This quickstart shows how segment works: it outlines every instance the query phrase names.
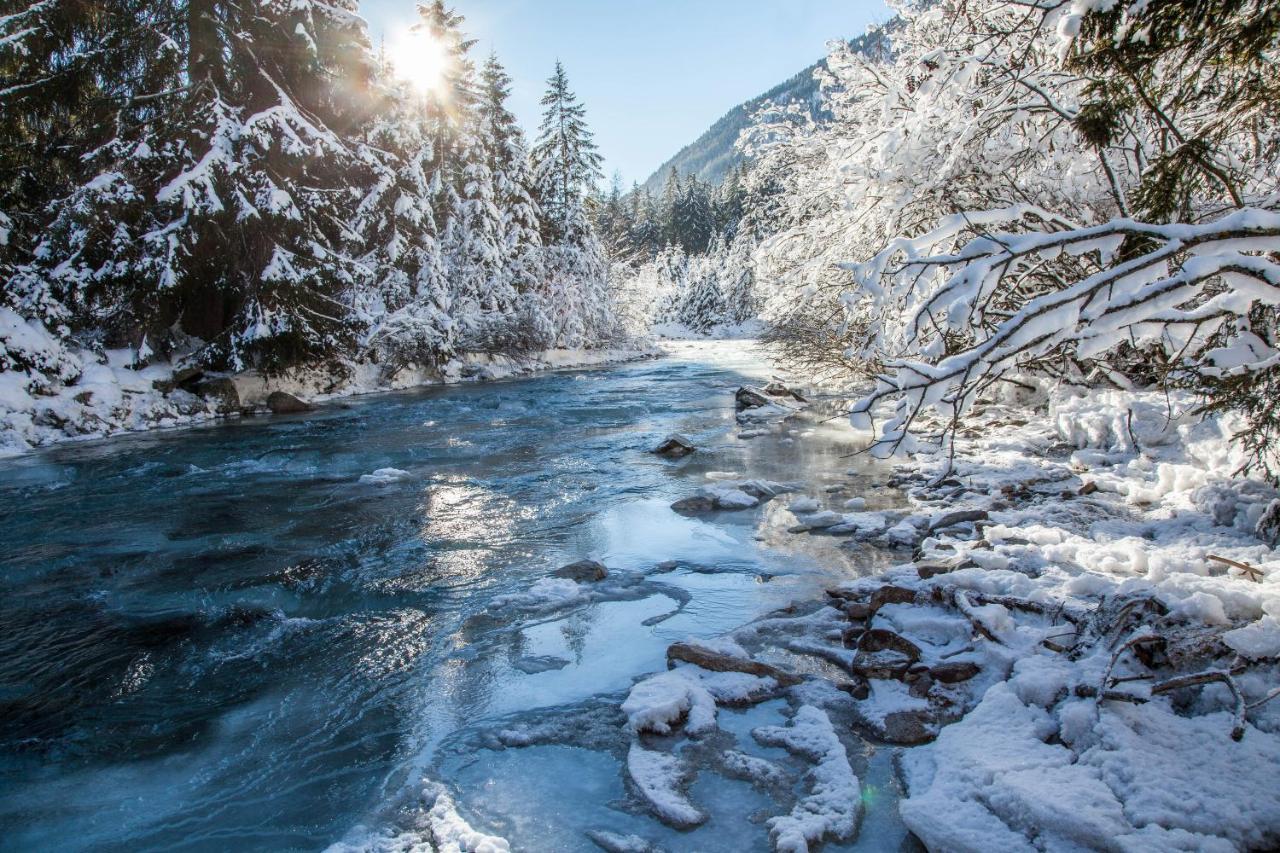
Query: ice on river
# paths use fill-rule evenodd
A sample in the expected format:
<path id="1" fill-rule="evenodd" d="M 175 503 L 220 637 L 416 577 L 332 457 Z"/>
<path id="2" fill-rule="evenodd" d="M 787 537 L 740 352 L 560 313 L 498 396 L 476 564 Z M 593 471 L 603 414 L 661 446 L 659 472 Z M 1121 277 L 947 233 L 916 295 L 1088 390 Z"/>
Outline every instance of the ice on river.
<path id="1" fill-rule="evenodd" d="M 768 849 L 769 829 L 751 816 L 789 814 L 792 795 L 747 780 L 701 748 L 642 742 L 694 771 L 683 793 L 709 820 L 686 837 L 660 822 L 623 783 L 632 739 L 619 706 L 640 678 L 666 670 L 665 651 L 672 642 L 716 637 L 795 598 L 813 598 L 833 577 L 860 572 L 865 555 L 784 533 L 792 519 L 779 501 L 703 519 L 678 516 L 669 505 L 710 483 L 797 480 L 844 470 L 852 445 L 838 427 L 789 445 L 774 433 L 741 443 L 731 408 L 736 387 L 767 382 L 773 370 L 749 344 L 677 343 L 667 359 L 517 381 L 362 397 L 299 418 L 260 419 L 62 447 L 6 461 L 0 488 L 0 632 L 16 653 L 0 658 L 3 683 L 20 684 L 0 766 L 0 837 L 25 850 L 179 847 L 201 837 L 244 850 L 428 843 L 434 832 L 463 848 L 478 838 L 506 839 L 513 849 L 596 850 L 590 831 L 640 838 L 663 850 Z M 733 736 L 732 751 L 771 761 L 799 784 L 806 762 L 751 739 L 750 728 L 788 725 L 787 706 L 761 713 L 729 704 L 718 708 L 711 740 Z M 580 584 L 551 576 L 556 567 L 583 558 L 601 559 L 611 570 L 605 582 Z M 647 453 L 654 441 L 674 431 L 689 436 L 700 452 L 676 463 Z M 575 720 L 572 734 L 539 739 L 551 721 Z M 528 778 L 555 778 L 557 791 L 519 789 Z M 444 785 L 442 797 L 424 793 L 424 778 Z M 571 711 L 585 703 L 596 709 L 589 720 Z"/>

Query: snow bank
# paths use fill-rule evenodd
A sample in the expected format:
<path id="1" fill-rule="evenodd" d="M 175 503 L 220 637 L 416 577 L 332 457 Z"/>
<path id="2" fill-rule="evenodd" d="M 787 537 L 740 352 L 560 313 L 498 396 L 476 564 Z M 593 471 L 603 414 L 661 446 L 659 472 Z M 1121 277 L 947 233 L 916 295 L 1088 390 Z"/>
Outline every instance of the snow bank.
<path id="1" fill-rule="evenodd" d="M 242 409 L 261 409 L 270 393 L 280 390 L 310 402 L 435 384 L 508 378 L 557 369 L 594 367 L 652 356 L 655 351 L 626 349 L 550 350 L 521 358 L 480 354 L 462 356 L 438 369 L 408 369 L 388 376 L 381 365 L 353 364 L 347 377 L 340 379 L 324 370 L 300 370 L 268 378 L 253 371 L 227 376 L 207 375 L 222 382 L 207 399 L 174 387 L 176 365 L 162 362 L 134 369 L 135 353 L 128 350 L 70 353 L 43 329 L 23 321 L 7 309 L 0 309 L 0 456 L 14 455 L 61 441 L 98 438 L 119 433 L 190 425 L 239 414 Z M 25 362 L 37 361 L 62 378 L 50 386 L 46 374 L 18 367 L 19 347 Z"/>
<path id="2" fill-rule="evenodd" d="M 996 684 L 965 719 L 944 729 L 935 743 L 904 753 L 903 766 L 910 794 L 899 806 L 903 819 L 930 849 L 965 851 L 1060 849 L 1187 850 L 1230 850 L 1267 847 L 1280 834 L 1280 786 L 1274 785 L 1274 768 L 1280 759 L 1280 739 L 1260 735 L 1238 743 L 1227 738 L 1221 713 L 1189 718 L 1174 714 L 1164 704 L 1110 705 L 1099 715 L 1090 702 L 1068 702 L 1055 713 L 1021 699 L 1012 685 Z M 1072 745 L 1056 742 L 1065 735 Z"/>

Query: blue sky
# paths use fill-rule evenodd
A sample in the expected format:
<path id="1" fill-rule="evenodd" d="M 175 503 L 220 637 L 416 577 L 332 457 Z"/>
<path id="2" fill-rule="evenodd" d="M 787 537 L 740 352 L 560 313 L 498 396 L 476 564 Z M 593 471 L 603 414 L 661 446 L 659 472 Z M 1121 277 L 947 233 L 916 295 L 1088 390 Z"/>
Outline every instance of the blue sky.
<path id="1" fill-rule="evenodd" d="M 539 100 L 556 58 L 563 60 L 571 83 L 588 110 L 588 118 L 610 173 L 619 169 L 627 183 L 645 178 L 678 149 L 696 138 L 731 107 L 765 91 L 823 56 L 829 38 L 858 36 L 869 24 L 886 21 L 891 14 L 882 0 L 455 0 L 454 7 L 467 18 L 465 29 L 479 41 L 474 52 L 481 58 L 495 49 L 515 81 L 511 106 L 532 136 L 540 116 Z M 417 0 L 360 0 L 375 45 L 384 33 L 388 39 L 415 20 Z"/>

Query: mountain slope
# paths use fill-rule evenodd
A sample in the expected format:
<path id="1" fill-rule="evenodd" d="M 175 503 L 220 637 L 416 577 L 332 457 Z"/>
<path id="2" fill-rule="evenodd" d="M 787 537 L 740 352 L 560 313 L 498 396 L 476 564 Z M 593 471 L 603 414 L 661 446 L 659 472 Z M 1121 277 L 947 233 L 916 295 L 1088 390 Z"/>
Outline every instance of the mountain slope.
<path id="1" fill-rule="evenodd" d="M 693 173 L 702 181 L 718 184 L 744 158 L 734 147 L 740 132 L 750 124 L 752 116 L 767 103 L 794 103 L 807 101 L 814 118 L 821 119 L 818 84 L 813 74 L 827 63 L 824 58 L 761 95 L 731 109 L 694 142 L 686 146 L 656 170 L 642 185 L 657 194 L 673 165 L 681 175 Z M 895 18 L 888 23 L 850 41 L 855 50 L 868 56 L 884 56 L 889 49 L 889 37 L 900 20 Z"/>

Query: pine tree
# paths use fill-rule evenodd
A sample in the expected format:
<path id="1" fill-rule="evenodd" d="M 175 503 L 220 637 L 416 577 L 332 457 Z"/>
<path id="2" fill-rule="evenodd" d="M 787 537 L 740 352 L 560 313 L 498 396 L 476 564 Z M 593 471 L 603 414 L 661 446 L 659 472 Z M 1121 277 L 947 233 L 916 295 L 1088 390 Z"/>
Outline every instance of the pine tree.
<path id="1" fill-rule="evenodd" d="M 624 201 L 621 173 L 614 172 L 608 193 L 597 202 L 597 215 L 595 221 L 595 227 L 603 242 L 610 259 L 620 262 L 627 259 L 635 252 L 631 242 L 632 221 L 631 216 L 631 207 Z"/>
<path id="2" fill-rule="evenodd" d="M 542 209 L 549 303 L 555 308 L 559 342 L 564 346 L 578 347 L 613 335 L 604 251 L 592 228 L 587 211 L 588 197 L 596 181 L 601 177 L 601 159 L 585 122 L 585 110 L 570 90 L 563 67 L 558 61 L 541 104 L 546 107 L 538 138 L 531 155 L 538 196 Z"/>
<path id="3" fill-rule="evenodd" d="M 130 345 L 139 360 L 178 355 L 211 368 L 280 371 L 296 365 L 345 365 L 363 357 L 389 368 L 442 363 L 468 344 L 501 351 L 515 346 L 595 343 L 612 333 L 612 310 L 602 249 L 588 219 L 589 198 L 601 163 L 579 106 L 558 66 L 536 182 L 524 139 L 506 104 L 511 82 L 494 58 L 477 79 L 460 17 L 440 0 L 420 3 L 421 28 L 449 54 L 443 86 L 424 96 L 392 83 L 386 57 L 375 58 L 354 0 L 44 0 L 0 4 L 0 276 L 0 369 L 27 372 L 30 391 L 72 381 L 93 350 Z M 555 209 L 544 219 L 535 199 L 534 184 Z M 542 245 L 543 228 L 556 237 L 551 247 Z"/>
<path id="4" fill-rule="evenodd" d="M 676 208 L 674 227 L 680 245 L 690 254 L 703 254 L 707 251 L 715 231 L 714 215 L 710 202 L 708 187 L 697 179 L 696 175 L 690 174 L 681 189 L 679 202 Z"/>
<path id="5" fill-rule="evenodd" d="M 141 58 L 136 81 L 146 82 L 130 93 L 110 140 L 82 154 L 89 176 L 58 202 L 31 264 L 16 278 L 47 281 L 85 328 L 102 329 L 107 343 L 136 345 L 169 337 L 174 328 L 207 341 L 202 360 L 218 366 L 277 368 L 349 350 L 355 336 L 349 302 L 363 272 L 353 256 L 359 240 L 349 226 L 353 197 L 345 188 L 370 177 L 370 161 L 355 138 L 369 111 L 368 84 L 374 68 L 354 1 L 233 4 L 227 0 L 190 0 L 185 17 L 161 16 L 158 21 L 178 21 L 185 30 L 170 33 L 154 59 Z M 183 42 L 188 49 L 176 65 L 168 56 Z M 188 85 L 180 84 L 170 65 L 184 71 Z"/>
<path id="6" fill-rule="evenodd" d="M 0 172 L 0 275 L 5 283 L 0 292 L 0 305 L 59 338 L 96 332 L 104 325 L 113 325 L 115 344 L 139 337 L 129 323 L 103 323 L 117 316 L 123 296 L 110 262 L 112 253 L 99 250 L 102 242 L 134 257 L 126 222 L 144 211 L 141 198 L 110 168 L 110 153 L 122 147 L 120 140 L 153 115 L 164 113 L 175 99 L 184 58 L 178 46 L 184 40 L 166 3 L 155 0 L 120 0 L 109 14 L 88 14 L 84 3 L 65 0 L 0 4 Z M 83 261 L 58 281 L 44 273 L 52 265 L 40 257 L 50 246 L 50 208 L 65 208 L 65 198 L 90 183 L 119 217 L 94 219 L 81 216 L 72 238 Z M 75 359 L 60 346 L 34 351 L 15 340 L 0 340 L 0 367 L 34 370 L 37 386 L 71 378 L 78 369 Z"/>
<path id="7" fill-rule="evenodd" d="M 683 203 L 683 190 L 679 173 L 673 165 L 667 174 L 660 197 L 657 203 L 660 227 L 660 242 L 662 246 L 683 246 L 680 231 L 681 208 Z"/>
<path id="8" fill-rule="evenodd" d="M 541 290 L 545 277 L 540 228 L 541 213 L 534 199 L 528 153 L 523 133 L 507 104 L 511 89 L 511 80 L 495 55 L 491 55 L 482 69 L 479 115 L 480 137 L 483 142 L 495 189 L 495 202 L 502 215 L 501 243 L 505 280 L 515 293 L 519 346 L 531 348 L 542 348 L 554 344 L 554 331 Z"/>
<path id="9" fill-rule="evenodd" d="M 659 204 L 649 189 L 645 187 L 639 192 L 637 212 L 633 229 L 633 241 L 649 260 L 655 259 L 663 246 L 663 221 Z"/>
<path id="10" fill-rule="evenodd" d="M 459 329 L 453 318 L 454 308 L 432 205 L 431 171 L 435 160 L 427 127 L 416 99 L 402 85 L 394 91 L 390 108 L 369 133 L 373 146 L 394 156 L 392 162 L 378 177 L 360 205 L 355 226 L 369 251 L 362 261 L 374 275 L 356 301 L 356 312 L 368 332 L 362 356 L 383 364 L 388 373 L 403 367 L 439 364 L 455 354 Z"/>
<path id="11" fill-rule="evenodd" d="M 571 90 L 562 64 L 557 61 L 553 75 L 548 81 L 548 89 L 541 102 L 545 108 L 538 139 L 532 150 L 532 158 L 539 201 L 543 212 L 543 241 L 552 244 L 572 241 L 572 222 L 578 218 L 589 191 L 602 176 L 600 155 L 585 121 L 585 110 Z"/>
<path id="12" fill-rule="evenodd" d="M 716 193 L 712 204 L 716 231 L 727 239 L 732 240 L 736 234 L 745 210 L 746 193 L 743 181 L 743 168 L 741 164 L 730 171 Z"/>

